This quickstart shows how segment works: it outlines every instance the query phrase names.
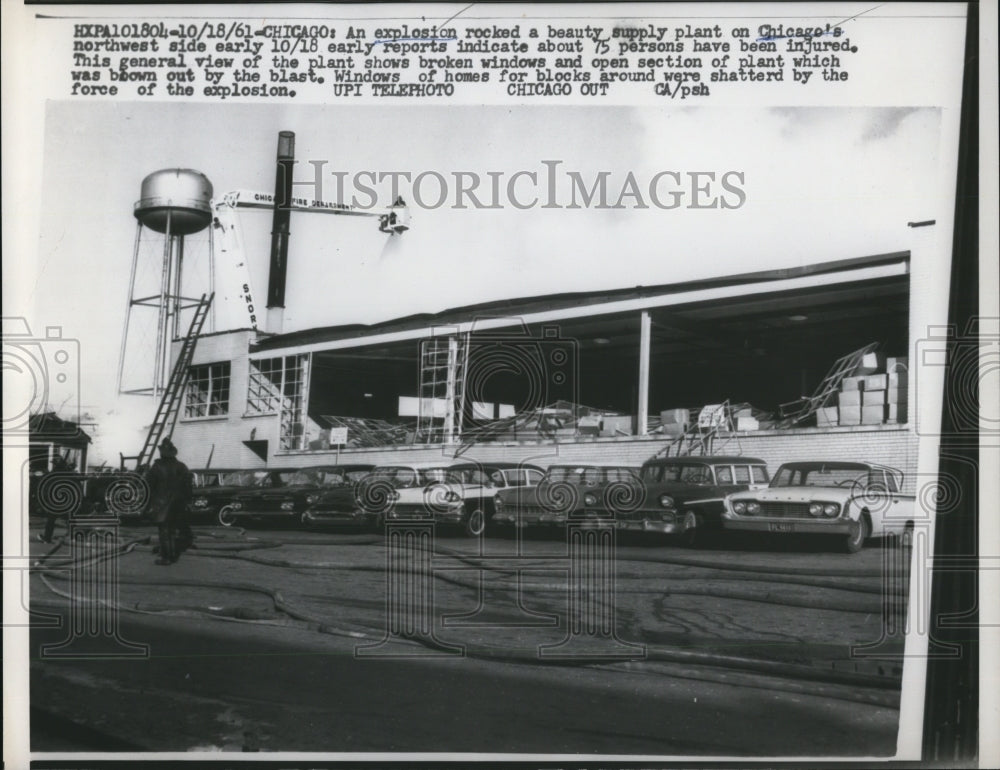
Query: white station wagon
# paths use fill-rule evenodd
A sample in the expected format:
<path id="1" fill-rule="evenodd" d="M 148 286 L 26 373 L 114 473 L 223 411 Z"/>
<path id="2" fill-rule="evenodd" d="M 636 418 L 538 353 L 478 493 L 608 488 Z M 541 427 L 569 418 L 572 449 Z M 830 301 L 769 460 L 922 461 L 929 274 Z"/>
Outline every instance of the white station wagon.
<path id="1" fill-rule="evenodd" d="M 397 519 L 431 519 L 440 523 L 460 526 L 468 536 L 481 536 L 495 512 L 494 500 L 498 492 L 505 488 L 533 486 L 542 478 L 543 472 L 538 466 L 507 462 L 480 463 L 472 461 L 400 464 L 379 466 L 359 485 L 358 498 L 362 508 L 371 509 L 379 523 Z"/>

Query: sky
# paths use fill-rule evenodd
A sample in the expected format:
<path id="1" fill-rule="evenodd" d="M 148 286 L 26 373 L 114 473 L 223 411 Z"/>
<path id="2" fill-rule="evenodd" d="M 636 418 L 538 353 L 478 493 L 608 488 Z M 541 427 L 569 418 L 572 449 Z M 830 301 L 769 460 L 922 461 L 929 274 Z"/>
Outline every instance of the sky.
<path id="1" fill-rule="evenodd" d="M 607 170 L 613 199 L 630 172 L 642 186 L 661 171 L 741 173 L 746 202 L 738 209 L 548 209 L 419 207 L 404 182 L 401 191 L 411 205 L 411 230 L 391 238 L 379 232 L 374 219 L 292 213 L 285 331 L 344 323 L 368 323 L 483 301 L 561 292 L 616 289 L 864 256 L 907 249 L 907 222 L 934 217 L 955 187 L 941 176 L 941 112 L 930 108 L 866 108 L 378 107 L 50 102 L 46 109 L 42 222 L 29 290 L 4 312 L 26 316 L 34 329 L 55 325 L 80 342 L 80 406 L 102 423 L 97 458 L 112 457 L 153 414 L 151 401 L 117 395 L 115 378 L 136 229 L 132 211 L 144 175 L 161 168 L 190 167 L 209 176 L 217 196 L 234 189 L 273 191 L 276 138 L 280 129 L 296 132 L 297 182 L 314 179 L 309 161 L 323 162 L 325 170 L 392 172 L 486 173 L 545 172 L 543 161 L 560 161 L 560 201 L 568 201 L 565 172 L 576 171 L 587 181 Z M 255 296 L 265 298 L 270 213 L 244 212 L 239 215 Z M 246 325 L 225 265 L 218 266 L 218 326 Z M 189 238 L 188 291 L 208 289 L 205 234 Z M 143 243 L 139 283 L 160 269 L 154 242 Z M 335 178 L 328 174 L 323 198 L 336 198 Z M 75 397 L 53 388 L 51 407 Z M 380 205 L 389 203 L 388 182 L 378 187 Z M 435 198 L 436 183 L 427 181 L 423 198 Z"/>

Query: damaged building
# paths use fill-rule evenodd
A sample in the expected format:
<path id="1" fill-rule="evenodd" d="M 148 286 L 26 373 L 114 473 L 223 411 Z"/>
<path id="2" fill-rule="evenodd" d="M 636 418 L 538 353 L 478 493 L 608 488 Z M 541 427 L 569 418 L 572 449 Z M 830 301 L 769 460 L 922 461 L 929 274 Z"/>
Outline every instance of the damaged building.
<path id="1" fill-rule="evenodd" d="M 461 455 L 483 460 L 574 459 L 641 461 L 655 454 L 723 451 L 761 457 L 773 467 L 790 458 L 864 458 L 912 471 L 916 462 L 916 439 L 907 412 L 910 254 L 901 252 L 806 266 L 674 284 L 601 292 L 550 295 L 474 305 L 367 325 L 336 326 L 273 334 L 246 329 L 202 335 L 195 352 L 174 438 L 196 465 L 211 454 L 215 463 L 231 466 L 291 466 L 331 462 L 343 457 L 371 463 Z"/>

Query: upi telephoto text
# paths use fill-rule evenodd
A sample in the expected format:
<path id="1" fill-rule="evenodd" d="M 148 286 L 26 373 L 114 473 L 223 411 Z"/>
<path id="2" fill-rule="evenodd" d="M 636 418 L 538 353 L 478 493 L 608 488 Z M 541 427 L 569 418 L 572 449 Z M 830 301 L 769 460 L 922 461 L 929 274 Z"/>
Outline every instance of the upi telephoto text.
<path id="1" fill-rule="evenodd" d="M 624 24 L 596 19 L 585 26 L 553 22 L 480 25 L 469 19 L 453 26 L 385 26 L 385 22 L 346 24 L 274 24 L 264 20 L 215 20 L 198 23 L 141 22 L 104 24 L 73 23 L 67 89 L 73 97 L 124 95 L 224 99 L 351 98 L 447 98 L 489 94 L 491 98 L 584 97 L 619 97 L 627 93 L 701 102 L 731 86 L 753 84 L 796 84 L 795 88 L 832 88 L 847 80 L 860 48 L 841 26 L 801 26 L 762 24 L 756 26 Z"/>

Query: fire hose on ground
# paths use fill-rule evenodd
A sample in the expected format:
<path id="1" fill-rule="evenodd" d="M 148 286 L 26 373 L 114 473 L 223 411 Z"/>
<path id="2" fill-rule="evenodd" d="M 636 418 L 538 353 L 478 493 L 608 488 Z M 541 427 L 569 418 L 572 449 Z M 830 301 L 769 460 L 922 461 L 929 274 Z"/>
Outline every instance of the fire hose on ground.
<path id="1" fill-rule="evenodd" d="M 898 688 L 898 679 L 874 678 L 859 674 L 781 661 L 771 661 L 724 654 L 699 652 L 646 644 L 644 660 L 711 667 L 762 674 L 787 679 L 889 689 Z M 165 577 L 152 580 L 132 579 L 121 581 L 125 584 L 198 588 L 252 592 L 269 597 L 275 610 L 317 632 L 358 640 L 380 641 L 383 637 L 330 623 L 329 619 L 301 609 L 285 599 L 280 590 L 245 582 L 190 580 Z M 352 571 L 384 572 L 384 567 L 346 566 L 333 563 L 299 562 L 287 559 L 262 559 L 239 551 L 277 548 L 287 544 L 287 539 L 214 544 L 188 552 L 198 556 L 247 560 L 274 567 Z M 119 602 L 112 608 L 122 611 L 149 615 L 188 614 L 235 622 L 280 626 L 288 625 L 251 608 L 190 606 L 181 608 L 138 603 L 132 606 Z M 75 597 L 53 585 L 53 579 L 67 579 L 65 569 L 72 566 L 81 567 L 134 551 L 139 545 L 150 544 L 151 536 L 133 539 L 86 559 L 46 563 L 64 546 L 62 540 L 35 563 L 35 569 L 45 586 L 55 594 L 73 602 Z M 536 647 L 503 649 L 463 642 L 463 654 L 469 657 L 508 663 L 581 666 L 609 664 L 606 656 L 539 660 Z M 670 590 L 671 594 L 705 596 L 834 610 L 828 603 L 821 606 L 804 602 L 792 602 L 768 595 L 760 597 L 715 589 L 697 590 Z M 403 642 L 434 648 L 452 649 L 452 645 L 442 645 L 432 638 L 414 636 Z M 635 560 L 708 567 L 703 560 L 682 558 Z M 480 591 L 480 583 L 439 574 L 440 579 L 464 588 Z M 830 575 L 830 571 L 806 569 L 800 571 L 787 568 L 773 571 L 781 574 Z M 720 569 L 772 574 L 765 568 L 725 567 Z M 841 610 L 853 612 L 872 612 L 872 607 L 845 606 Z M 475 562 L 466 555 L 449 552 L 466 563 Z M 871 697 L 860 694 L 854 699 L 870 703 Z M 316 540 L 303 540 L 304 544 L 317 545 Z"/>

